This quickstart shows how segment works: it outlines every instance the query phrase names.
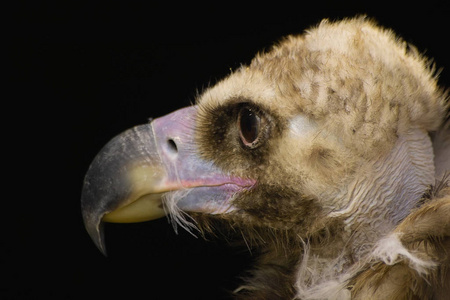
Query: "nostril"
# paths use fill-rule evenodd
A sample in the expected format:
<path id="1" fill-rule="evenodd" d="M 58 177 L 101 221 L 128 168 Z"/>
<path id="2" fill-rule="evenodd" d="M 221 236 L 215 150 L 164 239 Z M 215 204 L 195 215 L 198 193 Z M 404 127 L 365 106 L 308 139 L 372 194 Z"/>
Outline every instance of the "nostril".
<path id="1" fill-rule="evenodd" d="M 168 144 L 168 147 L 169 151 L 173 153 L 177 153 L 178 151 L 177 145 L 176 144 L 174 140 L 173 139 L 169 139 L 167 140 Z"/>

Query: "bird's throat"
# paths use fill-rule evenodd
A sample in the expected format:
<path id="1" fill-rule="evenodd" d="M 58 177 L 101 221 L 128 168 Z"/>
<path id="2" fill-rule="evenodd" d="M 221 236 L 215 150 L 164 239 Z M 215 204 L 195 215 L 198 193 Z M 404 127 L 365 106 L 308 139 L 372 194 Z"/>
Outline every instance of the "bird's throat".
<path id="1" fill-rule="evenodd" d="M 349 187 L 344 200 L 348 204 L 341 210 L 333 212 L 330 216 L 344 219 L 345 229 L 351 239 L 348 243 L 353 247 L 352 252 L 358 257 L 363 256 L 376 242 L 394 229 L 418 204 L 425 193 L 435 181 L 434 158 L 431 141 L 427 132 L 419 129 L 413 129 L 399 137 L 392 150 L 386 155 L 360 171 L 353 182 Z"/>
<path id="2" fill-rule="evenodd" d="M 347 195 L 353 196 L 346 199 L 348 204 L 344 209 L 328 214 L 334 218 L 334 227 L 338 221 L 344 229 L 339 236 L 335 236 L 326 243 L 326 248 L 311 241 L 304 245 L 304 251 L 302 259 L 297 270 L 297 278 L 296 287 L 299 296 L 310 299 L 323 298 L 321 292 L 333 290 L 335 295 L 339 295 L 338 299 L 350 299 L 350 292 L 346 287 L 346 282 L 358 272 L 358 262 L 369 256 L 378 242 L 392 232 L 397 225 L 417 206 L 425 193 L 435 181 L 432 144 L 427 133 L 420 130 L 412 130 L 400 137 L 389 154 L 377 160 L 368 169 L 362 170 L 360 174 L 354 181 Z"/>

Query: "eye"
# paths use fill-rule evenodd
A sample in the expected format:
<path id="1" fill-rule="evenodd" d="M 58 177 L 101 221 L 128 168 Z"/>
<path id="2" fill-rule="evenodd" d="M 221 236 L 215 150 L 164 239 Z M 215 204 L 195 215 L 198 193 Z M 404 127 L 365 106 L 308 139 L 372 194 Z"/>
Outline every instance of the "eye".
<path id="1" fill-rule="evenodd" d="M 248 107 L 244 107 L 239 111 L 238 118 L 238 124 L 240 135 L 241 140 L 244 145 L 249 148 L 255 148 L 257 145 L 259 140 L 261 128 L 261 118 L 257 112 Z"/>

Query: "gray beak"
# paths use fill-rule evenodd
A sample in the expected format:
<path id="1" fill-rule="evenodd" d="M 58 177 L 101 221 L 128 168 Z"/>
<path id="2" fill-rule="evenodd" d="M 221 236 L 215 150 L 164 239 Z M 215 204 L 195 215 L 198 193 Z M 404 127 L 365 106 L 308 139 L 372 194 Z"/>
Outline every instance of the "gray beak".
<path id="1" fill-rule="evenodd" d="M 113 138 L 97 155 L 90 166 L 85 178 L 81 199 L 81 206 L 85 226 L 89 234 L 101 252 L 105 253 L 103 230 L 103 222 L 140 222 L 156 219 L 174 211 L 198 212 L 212 214 L 221 214 L 233 211 L 232 201 L 241 191 L 250 189 L 256 182 L 251 179 L 239 178 L 223 172 L 210 161 L 203 159 L 199 153 L 195 138 L 197 107 L 191 106 L 174 112 L 166 116 L 154 120 L 149 124 L 137 126 Z"/>
<path id="2" fill-rule="evenodd" d="M 149 124 L 134 127 L 115 137 L 99 152 L 91 164 L 85 177 L 81 200 L 82 213 L 86 229 L 96 245 L 102 253 L 106 253 L 104 242 L 102 221 L 121 222 L 138 222 L 160 218 L 165 215 L 161 202 L 161 195 L 158 191 L 159 183 L 166 175 L 160 159 L 155 147 L 153 132 Z"/>

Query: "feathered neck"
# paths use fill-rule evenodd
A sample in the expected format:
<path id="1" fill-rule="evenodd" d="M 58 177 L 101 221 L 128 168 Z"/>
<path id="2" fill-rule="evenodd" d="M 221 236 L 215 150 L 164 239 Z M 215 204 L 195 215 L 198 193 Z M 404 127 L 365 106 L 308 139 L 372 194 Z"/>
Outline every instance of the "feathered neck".
<path id="1" fill-rule="evenodd" d="M 328 214 L 332 219 L 341 221 L 343 231 L 340 236 L 335 236 L 332 240 L 319 244 L 309 241 L 305 241 L 303 256 L 298 266 L 296 285 L 299 299 L 349 299 L 351 293 L 344 288 L 346 283 L 358 270 L 356 264 L 369 256 L 379 241 L 389 235 L 394 229 L 413 209 L 419 205 L 423 196 L 435 181 L 434 173 L 433 150 L 429 136 L 425 131 L 414 129 L 400 136 L 390 152 L 359 171 L 358 175 L 343 196 L 344 203 L 348 203 L 345 208 Z"/>

